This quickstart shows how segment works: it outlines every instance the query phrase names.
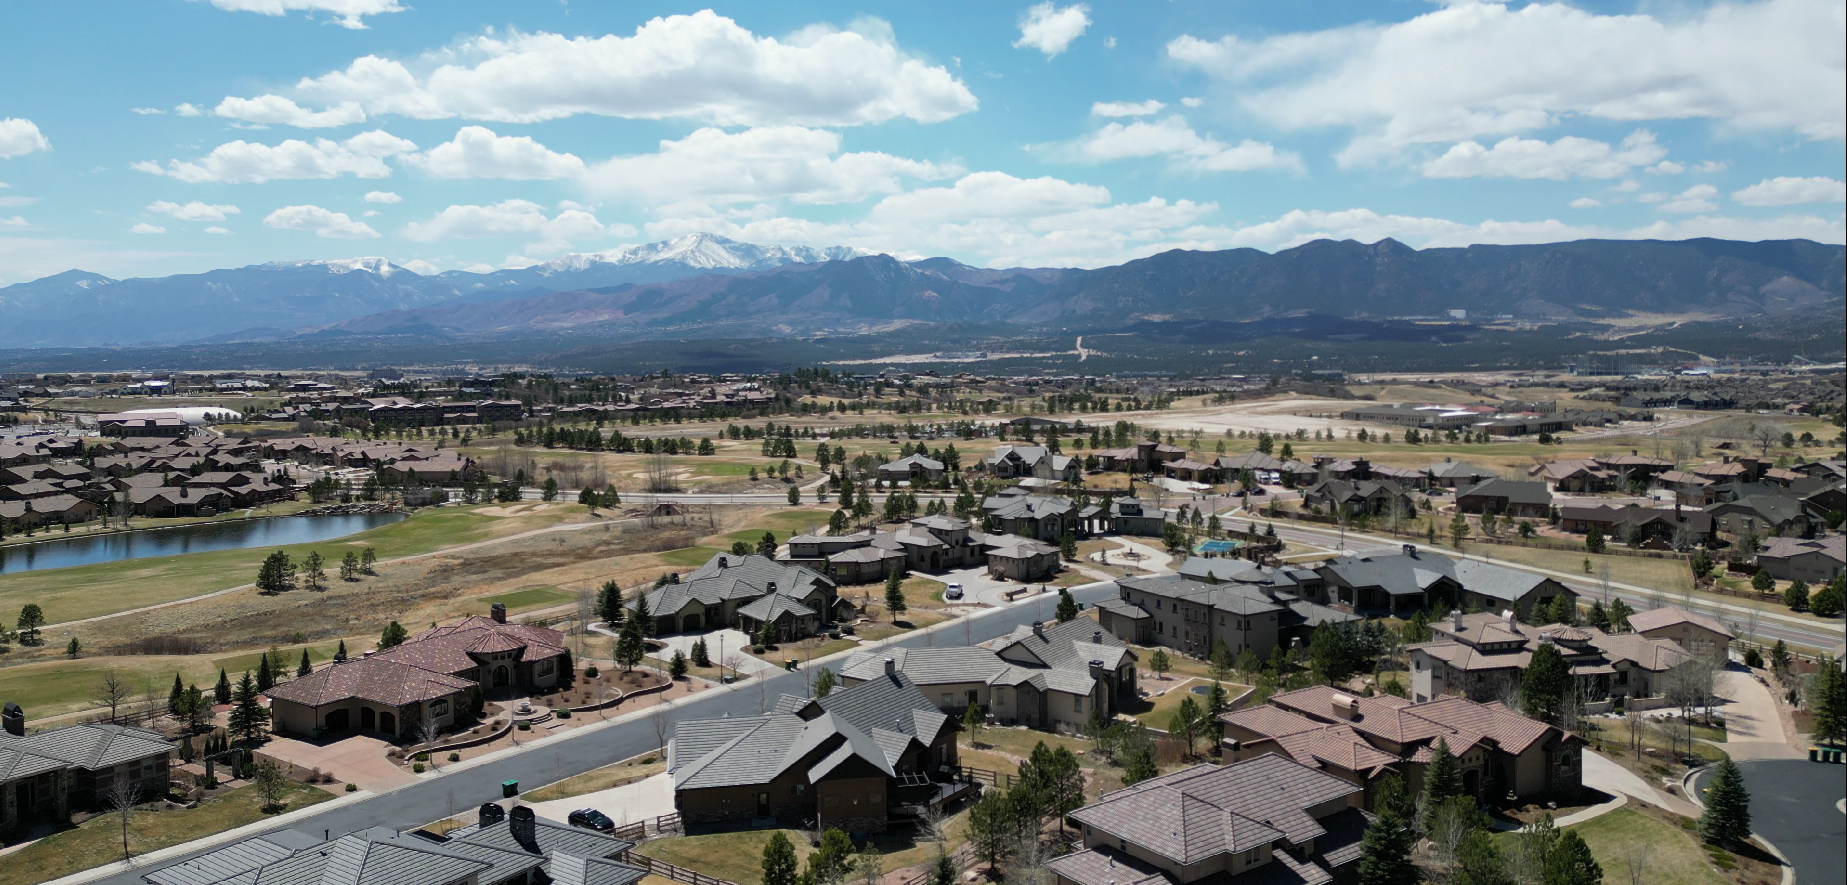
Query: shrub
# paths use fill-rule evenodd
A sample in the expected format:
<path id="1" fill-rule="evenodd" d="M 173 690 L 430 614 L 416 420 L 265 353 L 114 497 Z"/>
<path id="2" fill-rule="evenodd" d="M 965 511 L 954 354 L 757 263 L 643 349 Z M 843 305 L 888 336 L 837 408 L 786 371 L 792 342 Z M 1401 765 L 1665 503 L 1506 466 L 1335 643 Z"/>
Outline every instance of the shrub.
<path id="1" fill-rule="evenodd" d="M 412 757 L 414 761 L 421 762 L 426 762 L 430 759 L 428 752 L 418 752 Z"/>
<path id="2" fill-rule="evenodd" d="M 426 768 L 425 764 L 422 762 L 415 762 L 412 767 L 413 772 L 420 774 L 424 772 Z"/>
<path id="3" fill-rule="evenodd" d="M 449 762 L 458 762 L 462 759 L 458 751 L 449 753 L 447 758 Z"/>
<path id="4" fill-rule="evenodd" d="M 556 712 L 557 719 L 570 719 L 573 713 L 568 709 L 561 709 Z"/>
<path id="5" fill-rule="evenodd" d="M 1748 648 L 1744 655 L 1744 662 L 1746 666 L 1755 669 L 1763 669 L 1764 663 L 1761 653 L 1755 648 Z"/>
<path id="6" fill-rule="evenodd" d="M 597 678 L 599 675 L 599 671 L 597 667 L 593 665 L 589 665 L 584 668 L 583 675 L 588 678 Z"/>
<path id="7" fill-rule="evenodd" d="M 345 784 L 344 788 L 345 792 L 355 792 L 359 789 L 355 784 L 350 782 Z"/>

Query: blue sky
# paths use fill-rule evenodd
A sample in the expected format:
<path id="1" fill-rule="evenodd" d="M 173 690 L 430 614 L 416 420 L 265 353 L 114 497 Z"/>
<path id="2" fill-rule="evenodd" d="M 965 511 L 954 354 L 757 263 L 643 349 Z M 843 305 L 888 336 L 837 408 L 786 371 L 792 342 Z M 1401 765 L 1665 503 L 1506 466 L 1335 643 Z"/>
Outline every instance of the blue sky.
<path id="1" fill-rule="evenodd" d="M 1316 238 L 1398 239 L 1417 247 L 1621 237 L 1843 240 L 1843 138 L 1847 133 L 1847 14 L 1839 0 L 1529 4 L 1387 2 L 893 3 L 412 2 L 408 0 L 145 0 L 88 4 L 7 4 L 0 18 L 0 285 L 77 267 L 123 278 L 272 261 L 378 255 L 420 271 L 499 268 L 705 230 L 756 243 L 849 245 L 901 255 L 946 255 L 978 265 L 1103 266 L 1173 248 L 1283 248 Z"/>

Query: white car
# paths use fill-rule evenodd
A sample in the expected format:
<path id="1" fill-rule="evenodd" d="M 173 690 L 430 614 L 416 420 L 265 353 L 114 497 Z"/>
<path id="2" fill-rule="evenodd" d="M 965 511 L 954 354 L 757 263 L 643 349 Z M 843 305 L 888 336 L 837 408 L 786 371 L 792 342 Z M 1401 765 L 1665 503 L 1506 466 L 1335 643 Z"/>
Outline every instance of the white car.
<path id="1" fill-rule="evenodd" d="M 949 601 L 960 600 L 963 596 L 963 586 L 958 582 L 952 582 L 948 584 L 944 594 L 944 599 Z"/>

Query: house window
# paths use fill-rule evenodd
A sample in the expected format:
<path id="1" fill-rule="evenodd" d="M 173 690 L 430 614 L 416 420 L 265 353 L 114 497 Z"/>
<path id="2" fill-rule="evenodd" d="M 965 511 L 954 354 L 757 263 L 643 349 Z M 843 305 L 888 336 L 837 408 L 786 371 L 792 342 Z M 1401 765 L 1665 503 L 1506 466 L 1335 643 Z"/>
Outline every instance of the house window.
<path id="1" fill-rule="evenodd" d="M 428 714 L 433 717 L 447 715 L 449 711 L 449 702 L 445 699 L 438 699 L 430 702 L 428 706 Z"/>
<path id="2" fill-rule="evenodd" d="M 1082 713 L 1084 708 L 1084 697 L 1075 697 L 1073 703 L 1074 711 L 1078 713 Z"/>
<path id="3" fill-rule="evenodd" d="M 943 693 L 941 696 L 941 705 L 945 707 L 950 707 L 954 706 L 954 696 L 950 693 Z"/>
<path id="4" fill-rule="evenodd" d="M 833 806 L 837 805 L 837 797 L 830 796 L 825 799 L 825 806 Z"/>
<path id="5" fill-rule="evenodd" d="M 552 675 L 555 671 L 555 659 L 548 659 L 539 663 L 538 670 L 538 675 L 543 676 Z"/>

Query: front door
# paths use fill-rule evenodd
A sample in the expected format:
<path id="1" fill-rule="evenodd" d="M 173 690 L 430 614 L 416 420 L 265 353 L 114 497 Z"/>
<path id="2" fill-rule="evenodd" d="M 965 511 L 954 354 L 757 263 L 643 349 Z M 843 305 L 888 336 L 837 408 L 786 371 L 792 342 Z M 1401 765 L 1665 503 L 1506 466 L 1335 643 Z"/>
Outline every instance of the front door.
<path id="1" fill-rule="evenodd" d="M 360 711 L 360 728 L 363 730 L 372 730 L 376 728 L 376 715 L 374 709 L 367 707 L 362 707 Z"/>
<path id="2" fill-rule="evenodd" d="M 502 665 L 495 668 L 493 675 L 493 687 L 504 687 L 508 685 L 510 677 L 510 672 L 508 667 Z"/>
<path id="3" fill-rule="evenodd" d="M 397 733 L 396 718 L 394 714 L 390 713 L 380 713 L 378 719 L 378 727 L 381 732 L 395 736 Z"/>
<path id="4" fill-rule="evenodd" d="M 767 792 L 759 792 L 757 795 L 757 806 L 756 817 L 760 819 L 770 817 L 770 794 Z"/>

